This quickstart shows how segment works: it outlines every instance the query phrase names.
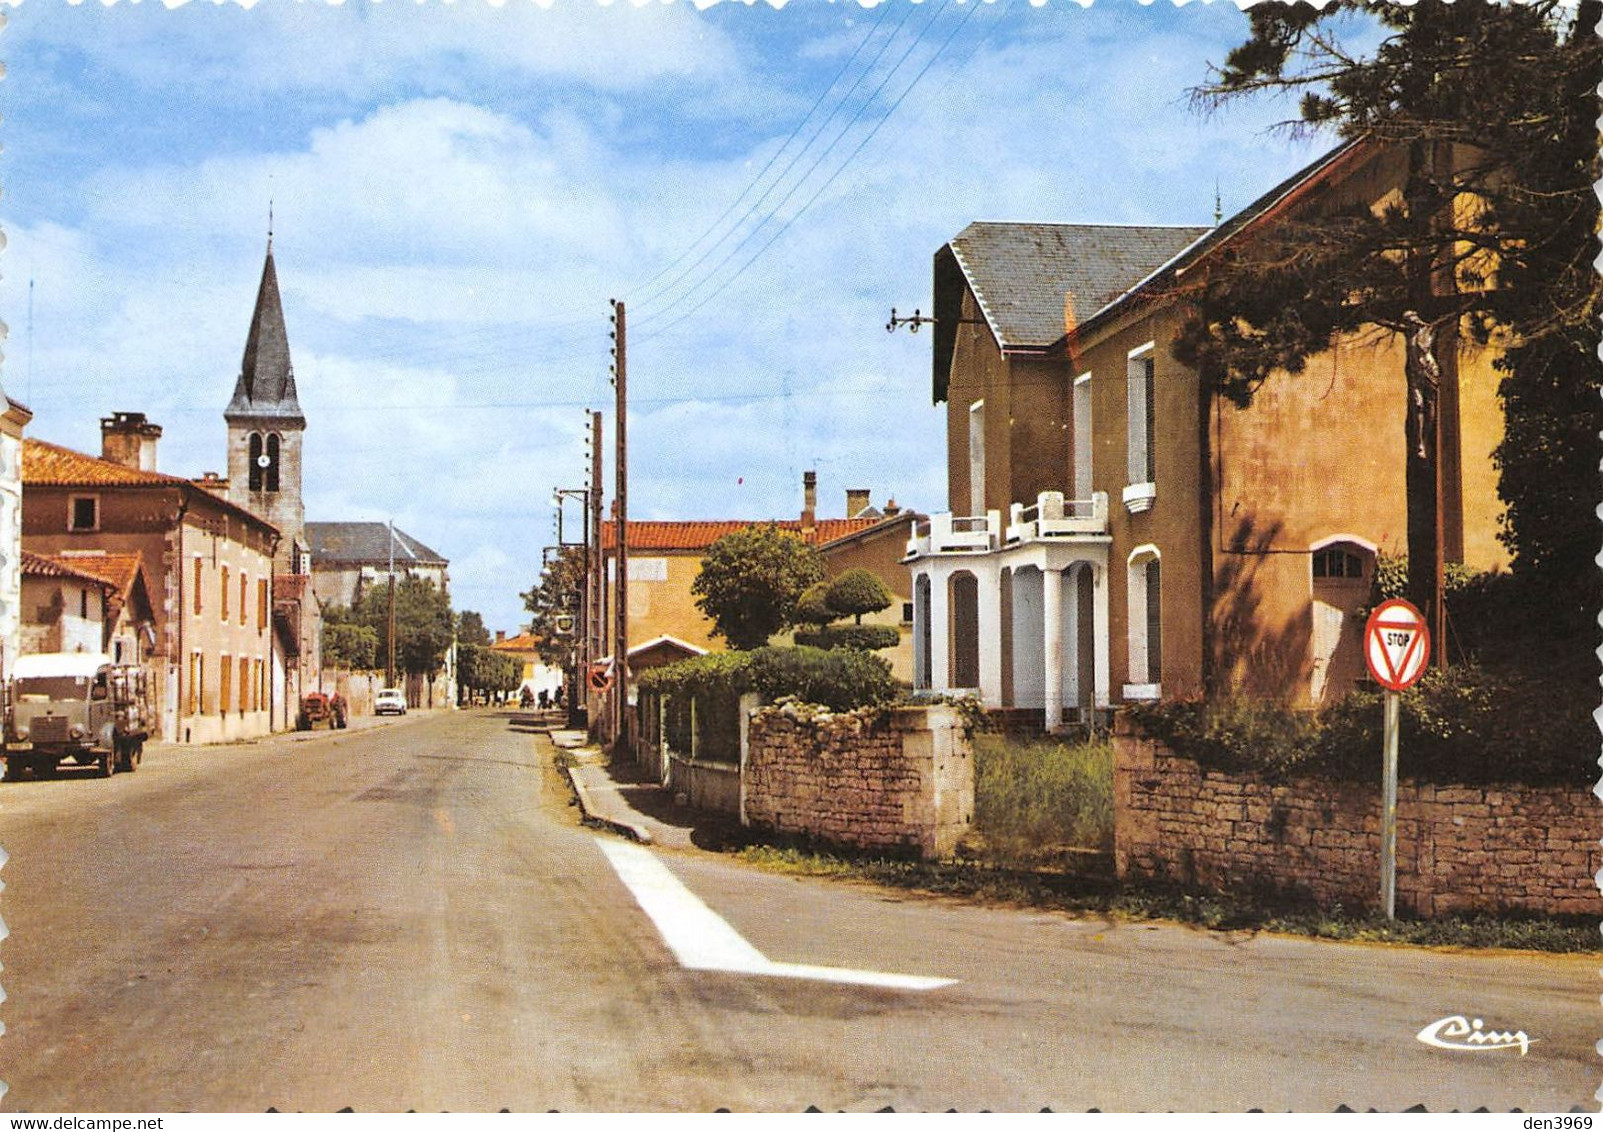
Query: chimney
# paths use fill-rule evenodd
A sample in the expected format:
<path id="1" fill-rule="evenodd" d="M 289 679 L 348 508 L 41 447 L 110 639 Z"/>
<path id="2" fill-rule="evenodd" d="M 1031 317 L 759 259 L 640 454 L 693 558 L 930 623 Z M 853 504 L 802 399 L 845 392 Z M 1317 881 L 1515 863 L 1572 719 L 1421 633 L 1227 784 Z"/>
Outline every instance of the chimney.
<path id="1" fill-rule="evenodd" d="M 101 419 L 102 441 L 102 458 L 128 468 L 141 471 L 156 471 L 157 442 L 162 434 L 161 427 L 148 421 L 143 412 L 115 412 L 109 417 Z"/>
<path id="2" fill-rule="evenodd" d="M 495 631 L 495 644 L 503 643 L 506 637 L 505 630 L 499 629 Z"/>
<path id="3" fill-rule="evenodd" d="M 204 472 L 199 479 L 192 481 L 205 490 L 215 495 L 226 497 L 228 485 L 228 480 L 215 471 Z"/>
<path id="4" fill-rule="evenodd" d="M 888 499 L 883 509 L 884 515 L 888 518 L 893 517 L 899 514 L 901 509 L 894 499 L 894 497 Z"/>
<path id="5" fill-rule="evenodd" d="M 855 518 L 870 507 L 870 501 L 871 493 L 869 489 L 855 489 L 847 488 L 846 493 L 846 518 Z"/>
<path id="6" fill-rule="evenodd" d="M 816 526 L 817 492 L 817 472 L 810 469 L 803 474 L 804 501 L 800 519 L 801 528 L 805 532 L 811 532 Z"/>

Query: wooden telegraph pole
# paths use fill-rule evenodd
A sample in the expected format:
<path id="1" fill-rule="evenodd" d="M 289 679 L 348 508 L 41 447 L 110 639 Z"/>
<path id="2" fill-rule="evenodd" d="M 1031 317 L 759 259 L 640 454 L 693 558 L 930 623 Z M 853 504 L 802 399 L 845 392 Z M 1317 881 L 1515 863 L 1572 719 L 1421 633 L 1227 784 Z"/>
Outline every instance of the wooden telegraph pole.
<path id="1" fill-rule="evenodd" d="M 616 446 L 615 497 L 617 526 L 615 568 L 616 631 L 613 669 L 614 743 L 627 749 L 627 682 L 628 622 L 627 459 L 626 411 L 627 401 L 626 311 L 624 301 L 614 300 L 614 381 L 616 392 Z"/>
<path id="2" fill-rule="evenodd" d="M 588 537 L 593 540 L 588 565 L 587 585 L 592 595 L 590 618 L 586 626 L 586 634 L 590 641 L 589 654 L 591 661 L 605 655 L 608 622 L 604 556 L 602 547 L 603 509 L 602 412 L 591 412 L 591 456 Z M 590 688 L 588 670 L 584 675 L 584 689 Z M 595 726 L 596 720 L 591 718 L 591 727 Z"/>

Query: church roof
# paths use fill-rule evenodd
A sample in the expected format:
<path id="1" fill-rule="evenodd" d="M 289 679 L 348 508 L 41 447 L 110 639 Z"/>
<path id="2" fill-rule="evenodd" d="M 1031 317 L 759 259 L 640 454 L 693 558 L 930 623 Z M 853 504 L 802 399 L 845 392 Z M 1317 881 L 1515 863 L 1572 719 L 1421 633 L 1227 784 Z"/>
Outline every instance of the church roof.
<path id="1" fill-rule="evenodd" d="M 387 564 L 391 555 L 390 526 L 382 522 L 306 522 L 304 529 L 315 568 L 362 564 Z M 449 560 L 399 529 L 395 527 L 393 551 L 396 565 L 403 568 L 418 566 L 447 566 Z"/>
<path id="2" fill-rule="evenodd" d="M 225 420 L 240 417 L 271 418 L 304 426 L 305 422 L 298 402 L 274 260 L 270 242 L 236 387 L 225 413 Z"/>

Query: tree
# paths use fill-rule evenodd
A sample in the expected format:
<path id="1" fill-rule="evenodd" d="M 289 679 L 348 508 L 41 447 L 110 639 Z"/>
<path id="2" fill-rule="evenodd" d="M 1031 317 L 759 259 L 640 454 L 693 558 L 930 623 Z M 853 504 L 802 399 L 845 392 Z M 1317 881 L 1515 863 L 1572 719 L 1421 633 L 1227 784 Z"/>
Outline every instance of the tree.
<path id="1" fill-rule="evenodd" d="M 430 580 L 404 576 L 395 584 L 395 653 L 397 666 L 409 674 L 431 676 L 438 671 L 452 642 L 455 623 L 447 595 Z M 377 637 L 378 660 L 387 661 L 390 583 L 386 581 L 364 590 L 352 610 L 353 621 L 371 628 Z"/>
<path id="2" fill-rule="evenodd" d="M 1327 6 L 1261 4 L 1250 11 L 1251 35 L 1194 95 L 1205 106 L 1267 90 L 1301 93 L 1299 130 L 1333 128 L 1348 140 L 1368 139 L 1392 146 L 1407 159 L 1401 195 L 1377 211 L 1361 207 L 1279 222 L 1271 233 L 1239 242 L 1211 266 L 1174 350 L 1229 400 L 1244 406 L 1273 371 L 1296 375 L 1338 335 L 1375 327 L 1406 342 L 1407 405 L 1399 406 L 1407 442 L 1406 482 L 1410 596 L 1440 625 L 1441 553 L 1437 500 L 1437 401 L 1444 363 L 1453 364 L 1460 333 L 1505 347 L 1501 393 L 1507 421 L 1499 491 L 1509 508 L 1505 535 L 1518 567 L 1589 582 L 1596 537 L 1574 510 L 1556 514 L 1553 497 L 1594 501 L 1599 451 L 1598 280 L 1592 269 L 1597 217 L 1596 89 L 1603 46 L 1596 35 L 1598 0 L 1584 0 L 1569 20 L 1558 0 L 1504 5 L 1478 1 L 1365 4 L 1342 0 Z M 1339 34 L 1356 12 L 1368 13 L 1384 34 L 1368 57 L 1347 50 Z"/>
<path id="3" fill-rule="evenodd" d="M 828 604 L 830 584 L 827 580 L 818 582 L 808 587 L 798 598 L 793 617 L 794 624 L 822 627 L 835 620 L 840 614 Z"/>
<path id="4" fill-rule="evenodd" d="M 570 662 L 574 640 L 584 631 L 580 620 L 582 597 L 585 590 L 585 555 L 582 547 L 564 547 L 558 556 L 545 567 L 538 582 L 521 596 L 526 609 L 534 616 L 529 630 L 535 638 L 537 651 L 545 663 L 564 666 Z"/>
<path id="5" fill-rule="evenodd" d="M 456 633 L 459 644 L 487 646 L 491 643 L 491 635 L 478 611 L 464 610 L 457 614 Z"/>
<path id="6" fill-rule="evenodd" d="M 796 608 L 802 593 L 826 576 L 819 552 L 794 534 L 784 533 L 771 523 L 749 526 L 717 539 L 708 549 L 692 589 L 698 606 L 714 623 L 714 632 L 736 649 L 762 648 L 773 634 L 797 623 Z"/>
<path id="7" fill-rule="evenodd" d="M 369 626 L 336 619 L 332 615 L 336 609 L 325 610 L 321 640 L 322 644 L 322 663 L 325 667 L 364 670 L 374 668 L 379 646 L 379 635 Z M 349 615 L 349 610 L 339 609 L 338 612 Z"/>
<path id="8" fill-rule="evenodd" d="M 458 644 L 458 679 L 459 695 L 465 697 L 475 692 L 490 694 L 515 691 L 521 683 L 521 665 L 516 657 L 497 652 L 488 646 L 473 644 Z"/>

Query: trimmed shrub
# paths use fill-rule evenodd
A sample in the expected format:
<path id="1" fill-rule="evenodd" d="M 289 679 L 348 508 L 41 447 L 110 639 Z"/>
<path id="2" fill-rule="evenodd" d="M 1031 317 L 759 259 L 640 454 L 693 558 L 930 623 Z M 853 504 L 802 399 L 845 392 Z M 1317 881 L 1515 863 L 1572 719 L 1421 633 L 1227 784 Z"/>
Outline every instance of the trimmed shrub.
<path id="1" fill-rule="evenodd" d="M 853 568 L 845 571 L 829 584 L 825 598 L 826 606 L 841 616 L 853 616 L 859 625 L 863 614 L 877 612 L 888 607 L 893 599 L 883 580 L 865 568 Z"/>
<path id="2" fill-rule="evenodd" d="M 745 652 L 715 653 L 642 672 L 639 682 L 643 690 L 673 697 L 737 696 L 752 690 L 773 701 L 788 695 L 838 711 L 890 703 L 899 692 L 885 659 L 857 651 L 775 646 Z"/>
<path id="3" fill-rule="evenodd" d="M 811 586 L 798 598 L 793 618 L 799 624 L 818 626 L 824 626 L 835 620 L 839 613 L 828 605 L 829 582 L 821 581 Z"/>
<path id="4" fill-rule="evenodd" d="M 838 625 L 809 630 L 798 630 L 795 634 L 796 644 L 824 649 L 851 649 L 866 652 L 895 647 L 900 641 L 900 632 L 895 626 L 870 625 Z"/>

